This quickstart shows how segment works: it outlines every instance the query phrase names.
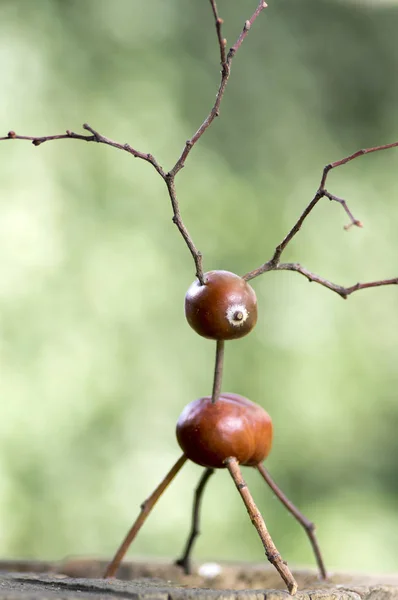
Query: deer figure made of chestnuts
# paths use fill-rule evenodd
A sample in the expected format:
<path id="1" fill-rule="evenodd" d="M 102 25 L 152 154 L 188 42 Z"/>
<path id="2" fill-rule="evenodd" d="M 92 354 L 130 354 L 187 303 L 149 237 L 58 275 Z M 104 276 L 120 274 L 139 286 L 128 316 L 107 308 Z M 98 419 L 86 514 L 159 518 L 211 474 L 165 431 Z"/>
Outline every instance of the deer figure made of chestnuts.
<path id="1" fill-rule="evenodd" d="M 205 273 L 203 285 L 197 280 L 192 283 L 185 297 L 185 312 L 188 323 L 200 336 L 217 341 L 216 358 L 212 394 L 193 401 L 184 408 L 177 422 L 176 435 L 183 454 L 152 494 L 141 506 L 141 511 L 106 570 L 105 577 L 114 576 L 125 554 L 156 502 L 188 459 L 206 468 L 195 492 L 191 530 L 182 557 L 175 562 L 188 574 L 191 570 L 190 555 L 198 530 L 198 523 L 201 499 L 207 482 L 215 469 L 227 468 L 246 507 L 252 522 L 261 538 L 267 558 L 276 568 L 292 596 L 297 590 L 297 584 L 286 563 L 282 558 L 270 536 L 265 523 L 242 476 L 240 466 L 255 467 L 277 497 L 304 528 L 308 536 L 313 549 L 321 578 L 326 579 L 326 571 L 314 531 L 315 527 L 290 501 L 277 486 L 262 463 L 271 450 L 273 434 L 272 420 L 263 408 L 240 395 L 221 392 L 224 350 L 225 341 L 241 338 L 250 332 L 257 322 L 257 303 L 255 291 L 244 279 L 231 272 L 219 270 Z"/>

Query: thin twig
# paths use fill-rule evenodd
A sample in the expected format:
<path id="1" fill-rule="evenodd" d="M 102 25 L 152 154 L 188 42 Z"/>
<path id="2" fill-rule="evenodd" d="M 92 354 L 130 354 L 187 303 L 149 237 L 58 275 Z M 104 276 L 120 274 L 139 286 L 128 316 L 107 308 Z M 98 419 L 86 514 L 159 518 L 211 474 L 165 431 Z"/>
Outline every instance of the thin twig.
<path id="1" fill-rule="evenodd" d="M 210 112 L 194 135 L 186 142 L 183 150 L 179 158 L 169 173 L 173 178 L 185 165 L 186 160 L 193 147 L 218 115 L 219 115 L 219 109 L 226 87 L 230 75 L 232 59 L 241 45 L 248 33 L 252 25 L 263 9 L 267 8 L 267 4 L 261 0 L 250 19 L 245 22 L 243 29 L 236 42 L 229 51 L 221 72 L 221 79 L 215 102 Z M 219 19 L 217 9 L 215 9 L 216 25 Z M 215 4 L 214 0 L 210 0 L 211 5 L 214 13 Z M 217 31 L 218 34 L 218 26 Z"/>
<path id="2" fill-rule="evenodd" d="M 200 252 L 196 247 L 187 229 L 182 220 L 178 201 L 175 188 L 174 178 L 165 172 L 152 154 L 140 152 L 127 143 L 122 144 L 104 136 L 85 123 L 83 129 L 90 131 L 93 135 L 88 135 L 78 134 L 69 130 L 64 134 L 45 136 L 27 136 L 17 135 L 14 131 L 10 131 L 6 137 L 0 137 L 0 141 L 9 140 L 26 140 L 31 141 L 33 145 L 38 146 L 46 142 L 55 140 L 68 139 L 82 140 L 88 142 L 96 142 L 111 146 L 118 149 L 123 150 L 135 157 L 150 163 L 155 169 L 165 182 L 168 190 L 173 212 L 173 220 L 180 232 L 194 260 L 196 268 L 196 275 L 201 283 L 204 284 L 202 261 L 202 256 Z"/>
<path id="3" fill-rule="evenodd" d="M 305 209 L 297 221 L 279 245 L 277 246 L 271 259 L 258 268 L 244 275 L 243 278 L 248 281 L 267 271 L 279 269 L 278 267 L 282 254 L 288 245 L 300 230 L 305 220 L 322 198 L 326 196 L 331 200 L 335 200 L 342 204 L 352 219 L 353 223 L 361 227 L 364 225 L 361 222 L 355 219 L 349 210 L 345 201 L 332 195 L 326 190 L 318 190 L 309 204 Z"/>
<path id="4" fill-rule="evenodd" d="M 166 476 L 154 491 L 149 498 L 145 500 L 141 506 L 141 512 L 134 523 L 105 571 L 104 578 L 109 578 L 114 577 L 128 549 L 135 537 L 156 503 L 162 494 L 178 473 L 188 458 L 183 454 L 175 464 Z"/>
<path id="5" fill-rule="evenodd" d="M 212 403 L 214 404 L 218 399 L 220 395 L 221 391 L 222 380 L 224 359 L 224 352 L 225 344 L 224 340 L 217 340 L 215 365 L 214 374 L 212 393 Z"/>
<path id="6" fill-rule="evenodd" d="M 219 17 L 217 6 L 215 0 L 210 0 L 210 2 L 215 20 L 217 36 L 220 50 L 220 61 L 223 70 L 226 60 L 226 39 L 222 35 L 222 29 L 223 19 Z"/>
<path id="7" fill-rule="evenodd" d="M 398 284 L 398 278 L 387 279 L 378 281 L 359 283 L 359 282 L 349 287 L 344 287 L 334 283 L 310 271 L 299 263 L 278 263 L 275 267 L 271 261 L 258 269 L 259 272 L 253 271 L 254 275 L 249 279 L 266 272 L 274 270 L 281 271 L 292 271 L 300 274 L 307 278 L 308 281 L 317 283 L 337 293 L 341 298 L 346 299 L 354 292 L 364 289 L 389 285 L 394 285 Z"/>
<path id="8" fill-rule="evenodd" d="M 265 481 L 280 501 L 294 517 L 304 528 L 311 544 L 316 560 L 320 574 L 321 579 L 327 580 L 327 574 L 326 570 L 320 549 L 315 533 L 315 524 L 307 519 L 287 497 L 277 485 L 261 462 L 256 467 Z"/>
<path id="9" fill-rule="evenodd" d="M 251 520 L 259 535 L 264 547 L 267 558 L 280 574 L 287 587 L 290 594 L 293 595 L 297 592 L 297 584 L 285 561 L 283 560 L 274 543 L 267 529 L 265 522 L 252 497 L 247 485 L 243 479 L 242 474 L 237 459 L 233 457 L 229 457 L 224 462 L 230 473 L 249 514 Z"/>
<path id="10" fill-rule="evenodd" d="M 347 163 L 366 154 L 372 153 L 398 147 L 398 142 L 385 145 L 362 149 L 344 158 L 329 164 L 324 167 L 319 188 L 311 201 L 288 233 L 275 249 L 272 257 L 266 262 L 259 267 L 243 275 L 243 279 L 248 281 L 266 272 L 276 270 L 290 270 L 304 275 L 309 281 L 317 283 L 335 292 L 344 299 L 354 292 L 363 289 L 388 285 L 393 285 L 398 283 L 398 278 L 387 279 L 364 283 L 358 283 L 349 287 L 345 287 L 335 284 L 324 278 L 310 271 L 299 263 L 280 263 L 281 257 L 287 246 L 300 230 L 304 222 L 309 215 L 321 199 L 325 197 L 340 204 L 350 219 L 350 223 L 344 227 L 347 230 L 354 226 L 362 228 L 364 223 L 354 217 L 345 200 L 329 192 L 325 187 L 328 174 L 331 170 Z"/>
<path id="11" fill-rule="evenodd" d="M 335 284 L 324 278 L 310 271 L 298 263 L 282 263 L 277 266 L 275 270 L 287 270 L 296 272 L 306 277 L 308 281 L 317 283 L 335 292 L 344 299 L 346 299 L 354 292 L 364 289 L 389 285 L 394 285 L 398 284 L 398 278 L 395 278 L 370 282 L 360 283 L 359 282 L 349 287 L 345 287 Z"/>
<path id="12" fill-rule="evenodd" d="M 337 196 L 332 194 L 325 190 L 324 193 L 324 197 L 327 197 L 331 201 L 335 201 L 341 204 L 341 205 L 350 219 L 350 223 L 344 226 L 344 229 L 347 230 L 354 226 L 361 228 L 363 227 L 363 223 L 355 218 L 349 208 L 345 200 Z"/>
<path id="13" fill-rule="evenodd" d="M 196 269 L 196 275 L 200 283 L 204 286 L 204 276 L 202 264 L 202 254 L 196 247 L 182 219 L 175 187 L 175 178 L 178 172 L 184 167 L 186 159 L 192 148 L 211 124 L 219 112 L 219 108 L 230 73 L 230 67 L 233 56 L 239 48 L 252 25 L 262 10 L 268 5 L 261 0 L 250 19 L 246 21 L 242 31 L 236 42 L 226 55 L 226 41 L 222 36 L 222 25 L 223 21 L 219 16 L 215 0 L 209 0 L 214 15 L 218 42 L 219 43 L 222 72 L 221 80 L 215 103 L 210 112 L 194 135 L 187 141 L 181 154 L 173 167 L 169 172 L 165 172 L 152 154 L 140 152 L 128 144 L 122 144 L 104 136 L 87 124 L 82 125 L 84 129 L 90 131 L 92 135 L 84 135 L 75 133 L 69 130 L 64 134 L 45 136 L 27 136 L 17 135 L 14 131 L 10 131 L 6 137 L 0 137 L 0 141 L 13 139 L 28 140 L 37 146 L 49 141 L 65 139 L 72 139 L 105 144 L 127 152 L 133 156 L 150 163 L 166 183 L 173 211 L 173 220 L 184 240 L 193 258 Z"/>
<path id="14" fill-rule="evenodd" d="M 260 0 L 259 4 L 250 19 L 246 20 L 242 31 L 240 35 L 234 45 L 230 49 L 227 58 L 230 62 L 237 51 L 246 37 L 254 22 L 257 18 L 263 9 L 267 8 L 268 6 L 266 2 Z"/>
<path id="15" fill-rule="evenodd" d="M 69 139 L 80 140 L 88 142 L 95 142 L 107 145 L 127 152 L 136 158 L 139 158 L 150 163 L 163 178 L 165 177 L 165 172 L 151 153 L 143 153 L 135 149 L 128 144 L 127 143 L 123 144 L 106 137 L 99 133 L 86 123 L 82 126 L 84 130 L 91 131 L 92 135 L 85 135 L 76 133 L 68 129 L 65 134 L 52 135 L 46 136 L 30 136 L 18 135 L 13 131 L 9 131 L 6 137 L 0 137 L 0 141 L 11 140 L 24 140 L 31 141 L 33 145 L 38 146 L 46 142 L 56 140 Z"/>
<path id="16" fill-rule="evenodd" d="M 202 264 L 202 254 L 196 247 L 187 229 L 182 220 L 178 200 L 177 198 L 174 178 L 168 172 L 164 178 L 168 191 L 173 211 L 173 222 L 177 227 L 181 234 L 193 258 L 196 269 L 196 275 L 201 285 L 204 285 L 204 276 Z"/>
<path id="17" fill-rule="evenodd" d="M 344 165 L 351 161 L 364 155 L 389 149 L 393 148 L 398 147 L 398 141 L 389 144 L 372 147 L 359 150 L 350 155 L 332 163 L 330 163 L 324 167 L 319 189 L 324 189 L 326 185 L 326 182 L 329 172 L 333 169 Z"/>
<path id="18" fill-rule="evenodd" d="M 191 564 L 190 557 L 195 540 L 200 533 L 199 525 L 201 504 L 205 487 L 212 474 L 214 473 L 214 469 L 210 468 L 206 468 L 201 477 L 198 485 L 195 491 L 193 504 L 191 528 L 185 547 L 183 554 L 175 563 L 178 566 L 182 567 L 185 574 L 191 574 Z"/>

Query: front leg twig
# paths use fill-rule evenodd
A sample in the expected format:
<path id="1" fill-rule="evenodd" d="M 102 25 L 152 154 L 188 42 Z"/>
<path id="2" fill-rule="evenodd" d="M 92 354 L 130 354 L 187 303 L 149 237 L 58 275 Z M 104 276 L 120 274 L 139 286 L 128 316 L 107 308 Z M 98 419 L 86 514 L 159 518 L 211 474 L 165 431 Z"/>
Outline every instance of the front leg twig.
<path id="1" fill-rule="evenodd" d="M 104 578 L 109 578 L 114 577 L 128 549 L 158 500 L 162 494 L 178 473 L 187 460 L 186 456 L 182 455 L 151 495 L 145 500 L 141 506 L 141 511 L 135 522 L 133 524 L 107 568 L 104 575 Z"/>
<path id="2" fill-rule="evenodd" d="M 290 594 L 293 595 L 297 592 L 297 584 L 290 570 L 278 551 L 269 533 L 263 518 L 255 503 L 247 486 L 243 478 L 237 459 L 231 456 L 224 461 L 243 501 L 245 505 L 251 520 L 259 535 L 264 547 L 267 558 L 279 573 L 286 585 Z"/>

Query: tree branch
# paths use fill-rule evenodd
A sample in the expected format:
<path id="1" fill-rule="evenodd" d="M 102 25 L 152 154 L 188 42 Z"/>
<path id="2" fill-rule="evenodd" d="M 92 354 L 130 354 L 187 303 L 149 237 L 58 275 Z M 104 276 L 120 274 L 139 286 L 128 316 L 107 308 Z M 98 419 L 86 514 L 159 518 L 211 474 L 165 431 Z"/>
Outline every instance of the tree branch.
<path id="1" fill-rule="evenodd" d="M 354 217 L 345 200 L 329 192 L 325 186 L 329 172 L 333 169 L 342 166 L 359 157 L 371 153 L 398 147 L 398 141 L 390 144 L 362 149 L 340 160 L 325 166 L 323 170 L 320 185 L 315 195 L 291 229 L 285 237 L 275 249 L 273 256 L 259 267 L 243 275 L 243 279 L 248 281 L 264 273 L 274 270 L 289 270 L 302 274 L 311 282 L 315 282 L 335 292 L 345 299 L 354 292 L 363 289 L 388 285 L 393 285 L 398 283 L 398 278 L 387 279 L 365 283 L 358 283 L 350 287 L 345 287 L 335 284 L 320 276 L 310 271 L 298 263 L 280 263 L 281 257 L 285 249 L 301 228 L 306 219 L 321 199 L 325 197 L 340 204 L 350 219 L 350 223 L 343 228 L 349 230 L 352 226 L 363 227 L 363 223 Z"/>
<path id="2" fill-rule="evenodd" d="M 179 158 L 170 172 L 170 175 L 174 177 L 185 165 L 186 160 L 193 147 L 218 115 L 219 117 L 219 109 L 231 71 L 231 63 L 233 58 L 249 31 L 252 25 L 259 15 L 267 6 L 265 2 L 261 0 L 250 19 L 245 22 L 242 32 L 235 43 L 230 49 L 226 58 L 225 55 L 224 41 L 221 36 L 221 26 L 223 21 L 219 18 L 215 0 L 210 0 L 216 23 L 217 34 L 219 42 L 222 68 L 221 75 L 221 79 L 215 102 L 210 112 L 194 135 L 187 141 L 183 150 Z"/>
<path id="3" fill-rule="evenodd" d="M 227 40 L 223 38 L 222 33 L 222 28 L 223 20 L 219 16 L 218 11 L 215 0 L 210 0 L 210 2 L 215 20 L 218 40 L 220 51 L 220 55 L 221 65 L 223 69 L 226 61 L 226 50 L 225 52 Z"/>
<path id="4" fill-rule="evenodd" d="M 263 9 L 267 8 L 268 6 L 266 2 L 260 0 L 259 4 L 258 4 L 257 8 L 249 20 L 246 20 L 242 31 L 240 35 L 235 43 L 229 51 L 228 57 L 229 63 L 237 51 L 246 37 L 254 22 L 257 18 Z"/>
<path id="5" fill-rule="evenodd" d="M 280 263 L 274 270 L 287 270 L 296 272 L 306 277 L 308 281 L 317 283 L 335 292 L 344 299 L 347 299 L 349 295 L 359 290 L 375 287 L 398 284 L 398 278 L 389 279 L 363 283 L 358 283 L 349 287 L 344 287 L 333 283 L 314 273 L 313 273 L 298 263 Z"/>
<path id="6" fill-rule="evenodd" d="M 346 157 L 335 162 L 329 164 L 324 167 L 319 189 L 324 189 L 326 185 L 326 181 L 329 173 L 332 169 L 342 166 L 355 159 L 368 154 L 381 151 L 390 149 L 398 146 L 398 141 L 389 144 L 362 149 L 361 149 L 350 155 Z"/>
<path id="7" fill-rule="evenodd" d="M 177 227 L 181 234 L 193 258 L 196 268 L 196 276 L 202 285 L 204 285 L 204 276 L 202 264 L 202 254 L 196 247 L 187 229 L 182 220 L 180 212 L 179 203 L 176 195 L 175 178 L 168 173 L 163 178 L 167 187 L 173 211 L 173 222 Z"/>
<path id="8" fill-rule="evenodd" d="M 196 275 L 201 284 L 204 285 L 204 277 L 202 263 L 202 254 L 196 247 L 182 219 L 175 186 L 175 178 L 178 172 L 182 169 L 191 150 L 219 113 L 219 107 L 224 94 L 227 82 L 229 78 L 231 61 L 247 35 L 252 25 L 263 9 L 267 7 L 266 3 L 261 0 L 253 14 L 246 22 L 240 35 L 226 56 L 226 41 L 222 35 L 222 28 L 223 20 L 219 17 L 216 0 L 209 0 L 215 20 L 217 37 L 220 50 L 220 55 L 222 70 L 221 80 L 214 104 L 210 112 L 194 135 L 187 141 L 181 154 L 173 167 L 169 172 L 165 172 L 152 154 L 140 152 L 127 143 L 123 144 L 105 137 L 86 123 L 82 127 L 93 135 L 78 134 L 70 130 L 63 134 L 44 136 L 30 136 L 18 135 L 13 131 L 9 131 L 6 137 L 0 137 L 0 141 L 11 140 L 27 140 L 38 146 L 49 141 L 65 139 L 70 139 L 101 143 L 127 152 L 136 158 L 139 158 L 151 164 L 164 181 L 167 187 L 173 211 L 173 222 L 177 227 L 187 246 L 193 258 L 196 269 Z"/>
<path id="9" fill-rule="evenodd" d="M 89 125 L 87 123 L 83 124 L 83 129 L 90 131 L 93 135 L 87 135 L 79 134 L 67 129 L 65 134 L 61 134 L 45 136 L 30 136 L 18 135 L 13 131 L 9 131 L 6 137 L 0 137 L 0 141 L 11 140 L 24 140 L 31 141 L 34 146 L 38 146 L 46 142 L 56 140 L 67 139 L 82 140 L 88 142 L 95 142 L 107 145 L 127 152 L 136 158 L 139 158 L 151 164 L 160 175 L 164 178 L 165 174 L 162 168 L 152 154 L 147 153 L 143 153 L 135 149 L 128 144 L 123 144 L 106 137 L 100 134 Z"/>

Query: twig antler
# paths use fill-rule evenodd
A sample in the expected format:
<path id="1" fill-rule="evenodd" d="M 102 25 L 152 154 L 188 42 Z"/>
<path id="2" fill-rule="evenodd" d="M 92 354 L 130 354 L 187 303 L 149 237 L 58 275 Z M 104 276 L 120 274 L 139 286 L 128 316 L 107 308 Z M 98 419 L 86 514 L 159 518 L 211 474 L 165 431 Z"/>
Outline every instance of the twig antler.
<path id="1" fill-rule="evenodd" d="M 215 0 L 210 0 L 215 22 L 218 41 L 220 49 L 221 69 L 221 80 L 214 104 L 210 112 L 194 135 L 186 142 L 183 151 L 170 171 L 166 172 L 152 154 L 140 152 L 127 143 L 123 144 L 104 136 L 85 123 L 82 127 L 93 135 L 78 134 L 68 129 L 65 134 L 45 136 L 29 136 L 19 135 L 10 130 L 6 137 L 0 137 L 0 141 L 15 139 L 32 141 L 33 145 L 38 146 L 49 141 L 65 139 L 70 139 L 101 143 L 127 152 L 136 158 L 139 158 L 151 164 L 164 181 L 167 187 L 173 211 L 173 221 L 180 232 L 193 258 L 196 269 L 196 275 L 201 284 L 205 284 L 202 263 L 202 255 L 195 245 L 182 219 L 175 184 L 175 178 L 178 173 L 185 165 L 186 160 L 193 147 L 218 115 L 220 106 L 230 74 L 232 60 L 248 33 L 252 25 L 267 4 L 261 0 L 253 14 L 245 23 L 242 31 L 237 40 L 226 56 L 226 41 L 222 35 L 222 25 L 223 21 L 219 16 Z"/>
<path id="2" fill-rule="evenodd" d="M 325 166 L 323 170 L 320 185 L 314 197 L 305 209 L 300 217 L 282 241 L 275 249 L 273 256 L 269 260 L 259 267 L 243 275 L 243 279 L 248 281 L 266 272 L 276 270 L 287 270 L 296 272 L 306 277 L 308 281 L 317 283 L 335 292 L 344 299 L 354 292 L 363 289 L 388 285 L 398 284 L 398 278 L 387 279 L 363 283 L 358 283 L 349 287 L 345 287 L 335 284 L 320 276 L 310 271 L 299 263 L 281 263 L 280 260 L 283 253 L 287 246 L 290 242 L 300 230 L 305 220 L 322 198 L 325 197 L 332 201 L 338 202 L 343 208 L 350 220 L 349 224 L 345 226 L 346 231 L 353 226 L 363 227 L 363 223 L 355 218 L 349 208 L 345 200 L 330 193 L 325 187 L 328 175 L 331 170 L 346 164 L 351 161 L 366 154 L 394 148 L 398 146 L 398 141 L 390 144 L 362 149 L 346 157 Z"/>

